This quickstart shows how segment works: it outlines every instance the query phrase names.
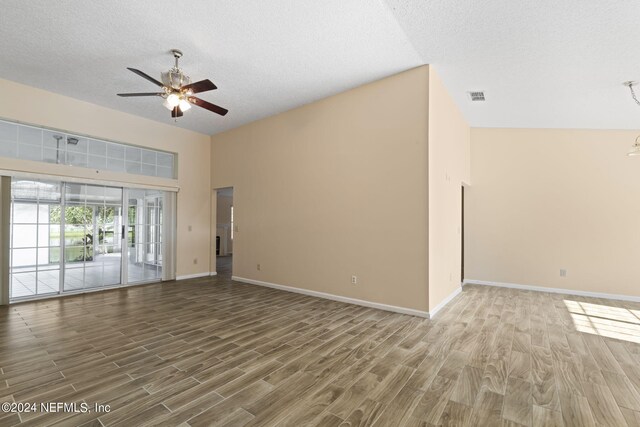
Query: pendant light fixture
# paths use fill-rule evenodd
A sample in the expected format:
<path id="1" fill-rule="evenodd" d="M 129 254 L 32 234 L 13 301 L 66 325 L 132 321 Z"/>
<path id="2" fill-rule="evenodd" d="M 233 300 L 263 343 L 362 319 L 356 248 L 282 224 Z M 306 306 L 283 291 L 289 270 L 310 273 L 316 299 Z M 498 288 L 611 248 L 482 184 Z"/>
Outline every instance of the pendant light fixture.
<path id="1" fill-rule="evenodd" d="M 632 146 L 632 150 L 627 153 L 627 156 L 640 156 L 640 136 L 638 136 L 635 141 L 635 142 Z"/>
<path id="2" fill-rule="evenodd" d="M 627 156 L 640 156 L 640 135 L 639 135 L 632 146 L 632 150 L 627 153 Z M 633 88 L 633 86 L 638 83 L 634 81 L 627 81 L 622 83 L 629 88 L 632 97 L 636 104 L 640 106 L 640 102 L 637 97 Z"/>

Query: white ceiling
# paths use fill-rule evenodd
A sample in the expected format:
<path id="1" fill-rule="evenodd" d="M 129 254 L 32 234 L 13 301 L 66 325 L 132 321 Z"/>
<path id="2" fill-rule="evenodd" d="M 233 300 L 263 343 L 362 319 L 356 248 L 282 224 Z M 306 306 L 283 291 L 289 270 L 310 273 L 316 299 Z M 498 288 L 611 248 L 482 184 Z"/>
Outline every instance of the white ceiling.
<path id="1" fill-rule="evenodd" d="M 634 103 L 622 81 L 640 80 L 640 3 L 636 0 L 427 0 L 386 0 L 425 63 L 434 64 L 458 105 L 471 125 L 477 127 L 586 128 L 603 129 L 640 129 L 640 107 Z M 487 101 L 483 104 L 469 102 L 466 91 L 484 89 Z"/>
<path id="2" fill-rule="evenodd" d="M 640 34 L 640 3 L 635 0 L 527 0 L 280 0 L 190 1 L 144 0 L 109 2 L 91 1 L 3 0 L 0 18 L 0 77 L 174 125 L 158 98 L 118 98 L 118 92 L 155 91 L 155 86 L 125 69 L 135 67 L 155 77 L 173 64 L 168 49 L 179 48 L 186 54 L 180 64 L 194 81 L 210 78 L 219 88 L 200 97 L 231 110 L 224 118 L 195 107 L 175 124 L 207 134 L 220 132 L 425 63 L 434 64 L 471 126 L 483 127 L 599 128 L 640 129 L 640 107 L 634 104 L 621 81 L 640 78 L 640 55 L 636 55 Z M 486 103 L 471 103 L 466 96 L 467 90 L 485 90 Z"/>
<path id="3" fill-rule="evenodd" d="M 385 5 L 377 0 L 247 0 L 217 1 L 195 0 L 184 2 L 162 0 L 100 1 L 3 0 L 0 13 L 0 77 L 167 123 L 175 123 L 159 98 L 119 98 L 115 93 L 156 91 L 157 87 L 126 69 L 133 66 L 157 78 L 174 63 L 169 49 L 178 48 L 185 52 L 180 64 L 194 82 L 208 77 L 218 86 L 217 90 L 201 94 L 201 98 L 229 109 L 225 118 L 194 106 L 176 125 L 208 134 L 212 134 L 290 109 L 373 80 L 420 65 L 421 60 Z"/>

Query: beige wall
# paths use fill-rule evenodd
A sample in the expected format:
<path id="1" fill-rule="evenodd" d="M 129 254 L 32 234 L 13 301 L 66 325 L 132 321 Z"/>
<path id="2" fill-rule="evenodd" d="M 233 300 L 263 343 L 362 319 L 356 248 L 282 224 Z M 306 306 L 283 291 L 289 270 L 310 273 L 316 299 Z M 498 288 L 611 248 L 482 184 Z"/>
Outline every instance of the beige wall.
<path id="1" fill-rule="evenodd" d="M 187 275 L 209 272 L 210 235 L 210 137 L 173 126 L 145 119 L 31 87 L 0 79 L 0 118 L 34 124 L 120 142 L 178 153 L 178 169 L 179 177 L 177 184 L 180 188 L 177 205 L 177 275 Z M 17 169 L 40 173 L 74 176 L 86 178 L 95 173 L 87 169 L 58 165 L 2 159 L 0 169 Z M 100 179 L 133 184 L 156 183 L 167 186 L 176 185 L 176 181 L 106 172 L 100 174 Z M 196 257 L 199 264 L 193 264 Z M 192 232 L 187 231 L 192 225 Z"/>
<path id="2" fill-rule="evenodd" d="M 559 288 L 571 290 L 640 296 L 638 281 L 640 273 L 640 158 L 625 157 L 638 132 L 623 131 L 502 129 L 472 129 L 471 158 L 473 185 L 465 190 L 465 276 L 470 279 Z M 567 269 L 567 277 L 560 277 L 559 269 Z"/>
<path id="3" fill-rule="evenodd" d="M 429 252 L 429 306 L 430 312 L 461 286 L 461 217 L 462 213 L 461 188 L 463 183 L 470 184 L 470 128 L 444 86 L 434 67 L 430 67 L 429 80 Z"/>
<path id="4" fill-rule="evenodd" d="M 428 310 L 427 267 L 427 184 L 428 66 L 402 73 L 260 121 L 212 137 L 212 188 L 234 186 L 234 216 L 238 228 L 234 241 L 234 275 L 241 277 L 423 311 Z M 358 285 L 351 285 L 351 275 L 358 275 Z"/>

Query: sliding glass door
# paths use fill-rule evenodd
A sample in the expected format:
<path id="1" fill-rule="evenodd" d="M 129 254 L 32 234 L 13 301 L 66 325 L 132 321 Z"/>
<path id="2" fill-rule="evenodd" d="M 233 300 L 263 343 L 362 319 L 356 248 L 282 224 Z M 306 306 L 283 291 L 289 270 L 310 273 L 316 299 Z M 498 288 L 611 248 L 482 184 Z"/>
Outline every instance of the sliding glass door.
<path id="1" fill-rule="evenodd" d="M 158 280 L 162 279 L 162 255 L 163 245 L 162 232 L 163 210 L 163 193 L 155 190 L 136 190 L 132 189 L 127 191 L 128 211 L 128 233 L 127 237 L 128 263 L 128 281 L 131 283 L 145 281 Z"/>
<path id="2" fill-rule="evenodd" d="M 59 292 L 60 268 L 60 218 L 61 188 L 60 183 L 40 181 L 22 180 L 13 180 L 12 185 L 11 209 L 10 262 L 10 298 L 24 298 L 55 293 Z"/>
<path id="3" fill-rule="evenodd" d="M 70 183 L 64 183 L 64 243 L 63 247 L 64 259 L 64 291 L 73 291 L 121 284 L 122 223 L 122 188 Z"/>
<path id="4" fill-rule="evenodd" d="M 124 188 L 76 183 L 65 183 L 13 178 L 12 182 L 10 262 L 10 299 L 21 299 L 50 294 L 74 292 L 135 283 L 158 281 L 162 279 L 165 244 L 163 237 L 163 208 L 166 192 L 162 191 Z"/>

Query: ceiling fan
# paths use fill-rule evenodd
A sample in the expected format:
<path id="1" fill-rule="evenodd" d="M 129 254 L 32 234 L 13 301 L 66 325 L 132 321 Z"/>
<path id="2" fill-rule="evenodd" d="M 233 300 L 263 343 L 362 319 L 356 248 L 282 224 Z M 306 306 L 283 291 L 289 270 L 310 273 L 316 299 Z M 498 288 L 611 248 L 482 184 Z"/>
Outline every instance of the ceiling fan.
<path id="1" fill-rule="evenodd" d="M 159 96 L 165 99 L 164 106 L 171 111 L 171 117 L 175 118 L 183 116 L 184 112 L 191 108 L 191 104 L 193 104 L 223 116 L 227 114 L 228 110 L 194 96 L 194 94 L 211 90 L 218 89 L 211 81 L 207 79 L 192 83 L 190 77 L 186 75 L 178 65 L 178 61 L 183 55 L 181 51 L 177 49 L 172 49 L 171 51 L 175 59 L 175 65 L 169 71 L 161 73 L 162 82 L 137 69 L 128 67 L 127 69 L 155 84 L 163 90 L 159 92 L 133 93 L 121 93 L 116 95 L 123 97 Z"/>

